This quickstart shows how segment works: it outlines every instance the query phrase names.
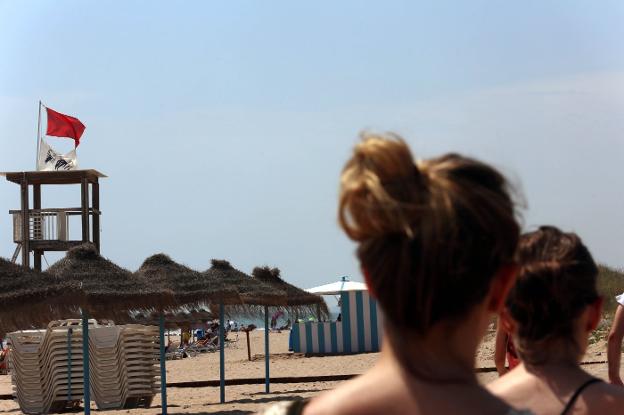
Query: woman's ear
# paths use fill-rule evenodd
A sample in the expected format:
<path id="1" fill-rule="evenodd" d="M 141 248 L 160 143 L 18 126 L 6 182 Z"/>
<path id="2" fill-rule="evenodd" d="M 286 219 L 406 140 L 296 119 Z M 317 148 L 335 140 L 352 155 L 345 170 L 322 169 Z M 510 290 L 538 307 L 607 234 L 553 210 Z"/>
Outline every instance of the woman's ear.
<path id="1" fill-rule="evenodd" d="M 589 317 L 587 321 L 587 326 L 586 328 L 589 333 L 595 329 L 596 329 L 601 320 L 602 309 L 604 300 L 603 297 L 599 297 L 599 298 L 589 305 Z"/>
<path id="2" fill-rule="evenodd" d="M 502 266 L 496 274 L 491 284 L 489 296 L 488 309 L 490 311 L 496 313 L 500 312 L 503 307 L 506 298 L 509 291 L 515 282 L 518 270 L 517 265 L 513 264 Z"/>
<path id="3" fill-rule="evenodd" d="M 376 293 L 373 288 L 373 287 L 369 272 L 362 266 L 361 267 L 361 271 L 364 277 L 366 285 L 368 289 L 369 295 L 376 299 L 377 299 L 377 297 Z"/>

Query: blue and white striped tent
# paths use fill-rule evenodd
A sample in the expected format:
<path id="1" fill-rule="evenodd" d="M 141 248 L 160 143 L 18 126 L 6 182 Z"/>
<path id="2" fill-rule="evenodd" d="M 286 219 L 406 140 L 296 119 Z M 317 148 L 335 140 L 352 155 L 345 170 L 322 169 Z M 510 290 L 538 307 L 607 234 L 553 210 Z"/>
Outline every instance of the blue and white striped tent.
<path id="1" fill-rule="evenodd" d="M 381 311 L 378 306 L 376 300 L 370 297 L 368 291 L 343 291 L 341 295 L 341 322 L 313 322 L 297 323 L 293 326 L 291 334 L 292 347 L 294 352 L 310 354 L 342 354 L 372 352 L 379 352 L 381 345 L 382 331 L 382 320 Z"/>

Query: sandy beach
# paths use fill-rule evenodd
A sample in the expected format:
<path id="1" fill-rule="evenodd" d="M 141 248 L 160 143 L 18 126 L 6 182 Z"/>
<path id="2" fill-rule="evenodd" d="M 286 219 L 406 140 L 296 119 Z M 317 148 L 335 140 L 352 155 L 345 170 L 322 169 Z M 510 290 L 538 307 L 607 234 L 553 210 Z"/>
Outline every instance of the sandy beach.
<path id="1" fill-rule="evenodd" d="M 311 397 L 336 386 L 341 382 L 313 382 L 309 383 L 271 384 L 271 394 L 264 394 L 264 384 L 231 386 L 226 387 L 226 404 L 219 404 L 219 387 L 186 388 L 172 387 L 168 388 L 168 405 L 170 414 L 227 414 L 231 415 L 254 413 L 273 402 Z M 363 373 L 375 363 L 379 355 L 375 353 L 340 356 L 308 357 L 288 353 L 288 331 L 270 334 L 271 362 L 271 377 L 302 376 L 313 376 Z M 264 377 L 263 331 L 255 331 L 250 334 L 252 361 L 248 361 L 244 332 L 240 334 L 239 339 L 226 348 L 226 379 Z M 167 382 L 171 383 L 219 379 L 219 353 L 204 353 L 196 357 L 167 361 Z M 494 334 L 491 330 L 486 336 L 478 352 L 476 366 L 482 368 L 493 368 Z M 104 412 L 112 415 L 121 414 L 144 415 L 161 413 L 160 396 L 157 394 L 150 409 L 117 410 Z M 602 361 L 606 360 L 605 341 L 600 341 L 590 346 L 584 360 L 588 362 Z M 585 365 L 585 369 L 594 375 L 606 379 L 607 374 L 606 363 Z M 0 412 L 5 413 L 21 414 L 16 402 L 11 400 L 0 400 Z M 10 394 L 11 390 L 10 376 L 0 376 L 0 394 Z M 496 372 L 478 373 L 479 380 L 484 383 L 496 378 Z M 91 410 L 98 412 L 94 403 Z"/>

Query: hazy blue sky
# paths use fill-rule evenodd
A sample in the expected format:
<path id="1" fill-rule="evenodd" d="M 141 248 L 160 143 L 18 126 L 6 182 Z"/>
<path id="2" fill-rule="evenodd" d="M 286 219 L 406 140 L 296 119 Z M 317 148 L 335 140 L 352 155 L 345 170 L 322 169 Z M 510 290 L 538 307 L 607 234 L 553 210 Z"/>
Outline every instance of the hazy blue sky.
<path id="1" fill-rule="evenodd" d="M 280 267 L 288 280 L 305 287 L 327 282 L 345 274 L 361 280 L 351 244 L 338 229 L 335 217 L 339 173 L 361 129 L 392 130 L 404 135 L 419 158 L 454 150 L 475 156 L 502 168 L 520 187 L 529 205 L 523 213 L 526 229 L 546 222 L 581 234 L 598 260 L 617 267 L 624 267 L 624 23 L 624 3 L 619 1 L 429 2 L 321 2 L 172 2 L 0 1 L 0 171 L 16 171 L 34 169 L 38 100 L 59 111 L 79 117 L 87 127 L 78 151 L 80 167 L 97 169 L 110 176 L 101 183 L 103 255 L 133 270 L 148 255 L 162 251 L 197 269 L 207 268 L 211 258 L 226 258 L 245 272 L 262 263 Z M 9 209 L 19 207 L 18 186 L 0 181 L 0 255 L 7 257 L 13 253 Z M 44 192 L 44 208 L 79 204 L 78 188 Z M 51 146 L 69 150 L 70 140 L 50 139 Z"/>

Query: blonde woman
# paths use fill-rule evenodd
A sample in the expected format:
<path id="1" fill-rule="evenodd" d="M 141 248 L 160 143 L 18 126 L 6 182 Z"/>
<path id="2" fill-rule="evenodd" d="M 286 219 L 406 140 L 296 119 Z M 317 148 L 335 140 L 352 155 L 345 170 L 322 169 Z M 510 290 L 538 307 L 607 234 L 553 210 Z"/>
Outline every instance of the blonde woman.
<path id="1" fill-rule="evenodd" d="M 385 338 L 378 363 L 365 374 L 307 402 L 280 404 L 270 409 L 266 414 L 385 414 L 455 414 L 510 415 L 520 413 L 479 386 L 474 371 L 474 355 L 493 314 L 498 311 L 515 276 L 514 254 L 519 236 L 519 229 L 506 179 L 494 168 L 471 158 L 453 154 L 416 162 L 405 142 L 395 135 L 365 136 L 354 149 L 342 172 L 339 207 L 339 222 L 346 234 L 357 243 L 357 255 L 371 295 L 376 297 L 385 315 Z"/>

